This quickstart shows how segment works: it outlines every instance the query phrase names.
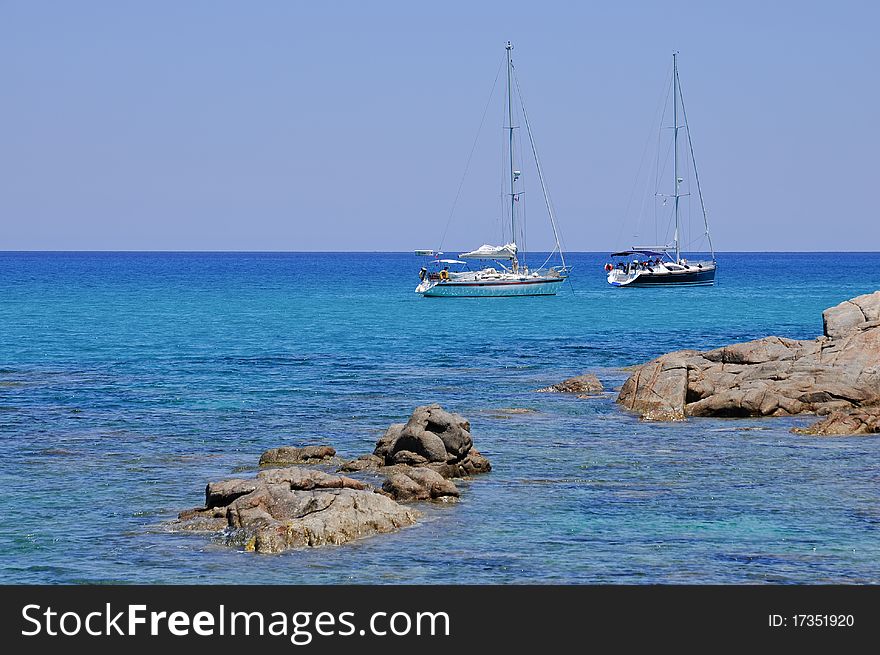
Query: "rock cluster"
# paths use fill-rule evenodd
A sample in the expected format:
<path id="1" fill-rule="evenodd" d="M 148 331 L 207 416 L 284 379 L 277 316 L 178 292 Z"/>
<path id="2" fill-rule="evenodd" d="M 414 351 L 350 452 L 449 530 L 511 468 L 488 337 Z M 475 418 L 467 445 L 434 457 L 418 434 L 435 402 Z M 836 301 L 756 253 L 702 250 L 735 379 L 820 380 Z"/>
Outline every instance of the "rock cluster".
<path id="1" fill-rule="evenodd" d="M 794 340 L 774 336 L 704 352 L 686 350 L 666 354 L 637 368 L 622 387 L 617 402 L 651 420 L 681 420 L 688 416 L 781 416 L 812 412 L 824 415 L 880 402 L 880 291 L 844 302 L 823 312 L 825 335 L 814 340 Z"/>
<path id="2" fill-rule="evenodd" d="M 384 495 L 377 494 L 365 483 L 346 477 L 298 467 L 289 467 L 261 471 L 254 480 L 235 479 L 207 484 L 205 507 L 182 512 L 178 519 L 185 529 L 214 531 L 227 528 L 226 541 L 260 553 L 277 553 L 288 549 L 307 546 L 338 545 L 359 538 L 379 533 L 386 533 L 414 523 L 419 513 L 400 505 Z"/>
<path id="3" fill-rule="evenodd" d="M 461 416 L 447 411 L 437 404 L 417 407 L 406 424 L 392 424 L 377 442 L 374 452 L 343 464 L 340 470 L 346 472 L 372 470 L 389 474 L 406 473 L 413 467 L 428 469 L 447 479 L 465 477 L 490 471 L 492 465 L 473 445 L 469 422 Z"/>
<path id="4" fill-rule="evenodd" d="M 275 553 L 294 548 L 341 544 L 370 535 L 390 532 L 415 522 L 420 513 L 399 503 L 434 500 L 445 501 L 457 499 L 461 493 L 450 478 L 490 471 L 491 465 L 473 446 L 469 422 L 460 416 L 443 410 L 438 404 L 417 407 L 408 422 L 391 426 L 377 443 L 374 453 L 346 463 L 341 469 L 383 475 L 387 478 L 378 491 L 366 482 L 343 475 L 287 464 L 332 463 L 336 451 L 329 446 L 281 447 L 264 452 L 260 459 L 261 466 L 269 466 L 250 479 L 232 479 L 209 483 L 206 488 L 204 506 L 180 513 L 174 527 L 179 530 L 221 532 L 226 543 L 261 553 Z"/>

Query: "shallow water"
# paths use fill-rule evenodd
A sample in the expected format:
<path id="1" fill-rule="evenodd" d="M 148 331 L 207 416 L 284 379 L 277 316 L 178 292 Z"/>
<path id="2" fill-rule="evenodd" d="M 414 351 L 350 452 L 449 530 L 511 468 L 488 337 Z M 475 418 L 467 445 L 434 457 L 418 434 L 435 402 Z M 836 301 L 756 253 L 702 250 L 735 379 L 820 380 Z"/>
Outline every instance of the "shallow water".
<path id="1" fill-rule="evenodd" d="M 2 582 L 431 583 L 879 582 L 880 576 L 880 438 L 815 439 L 792 435 L 789 429 L 810 419 L 698 419 L 672 424 L 643 423 L 614 406 L 612 393 L 590 400 L 532 391 L 574 374 L 595 371 L 610 390 L 623 383 L 626 367 L 675 348 L 706 348 L 771 334 L 807 339 L 821 333 L 821 309 L 880 287 L 880 254 L 720 254 L 717 287 L 686 289 L 611 289 L 603 282 L 601 254 L 574 254 L 572 284 L 557 298 L 423 299 L 412 293 L 421 261 L 409 254 L 0 253 L 0 508 L 8 526 L 0 534 Z M 477 447 L 493 462 L 493 472 L 464 483 L 461 503 L 426 508 L 426 519 L 413 528 L 336 548 L 262 556 L 231 550 L 203 536 L 169 533 L 162 526 L 180 510 L 202 502 L 205 482 L 255 464 L 261 450 L 283 444 L 332 444 L 346 457 L 368 452 L 386 426 L 407 417 L 416 404 L 435 401 L 470 418 Z M 504 415 L 492 410 L 531 407 L 536 413 Z"/>

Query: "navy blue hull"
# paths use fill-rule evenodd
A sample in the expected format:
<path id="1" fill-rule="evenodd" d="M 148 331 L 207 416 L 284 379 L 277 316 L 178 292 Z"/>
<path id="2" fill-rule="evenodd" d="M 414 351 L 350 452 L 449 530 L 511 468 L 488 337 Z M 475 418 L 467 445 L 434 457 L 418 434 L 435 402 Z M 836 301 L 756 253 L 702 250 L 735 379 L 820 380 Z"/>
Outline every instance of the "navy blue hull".
<path id="1" fill-rule="evenodd" d="M 677 272 L 668 274 L 656 275 L 649 272 L 642 273 L 637 279 L 624 286 L 633 287 L 681 286 L 713 285 L 715 277 L 715 268 L 709 269 L 695 269 L 691 271 Z"/>

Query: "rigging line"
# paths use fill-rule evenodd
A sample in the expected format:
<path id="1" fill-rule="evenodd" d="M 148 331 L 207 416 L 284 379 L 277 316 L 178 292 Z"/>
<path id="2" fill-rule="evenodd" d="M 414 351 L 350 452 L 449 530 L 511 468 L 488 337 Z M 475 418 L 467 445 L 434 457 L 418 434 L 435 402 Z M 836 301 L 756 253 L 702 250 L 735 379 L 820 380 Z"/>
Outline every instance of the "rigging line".
<path id="1" fill-rule="evenodd" d="M 528 253 L 527 230 L 528 220 L 528 216 L 526 204 L 527 200 L 525 181 L 522 177 L 522 172 L 521 170 L 520 181 L 520 193 L 518 202 L 520 207 L 520 217 L 519 226 L 522 242 L 523 264 L 527 266 L 526 257 Z M 520 165 L 520 169 L 525 161 L 523 154 L 523 140 L 519 139 L 516 144 L 518 147 L 518 154 Z"/>
<path id="2" fill-rule="evenodd" d="M 538 155 L 530 124 L 525 107 L 524 101 L 515 68 L 511 66 L 516 87 L 522 110 L 523 119 L 527 129 L 531 147 L 535 161 L 538 175 L 546 205 L 550 218 L 551 225 L 554 235 L 556 246 L 559 250 L 562 265 L 565 266 L 565 261 L 564 254 L 561 249 L 559 233 L 554 214 L 551 200 L 544 179 L 542 167 Z"/>
<path id="3" fill-rule="evenodd" d="M 437 251 L 442 251 L 443 245 L 449 229 L 458 202 L 460 198 L 461 192 L 479 139 L 492 98 L 494 94 L 504 61 L 503 58 L 496 73 L 495 79 L 482 115 L 478 129 L 468 157 L 464 171 L 459 183 L 458 187 L 443 234 L 440 241 L 440 245 Z"/>
<path id="4" fill-rule="evenodd" d="M 507 203 L 506 186 L 508 182 L 506 168 L 507 164 L 505 144 L 503 139 L 499 140 L 500 150 L 501 194 L 500 193 L 501 213 L 500 217 L 501 225 L 501 235 L 503 244 L 516 239 L 512 237 L 508 240 L 506 237 L 506 230 L 510 220 L 510 216 L 508 216 L 509 207 Z M 502 112 L 501 119 L 502 131 L 505 124 L 506 108 L 502 105 Z"/>
<path id="5" fill-rule="evenodd" d="M 662 148 L 662 135 L 664 130 L 663 123 L 664 123 L 668 106 L 668 101 L 673 92 L 674 81 L 673 77 L 674 69 L 674 65 L 670 65 L 671 70 L 667 69 L 669 73 L 664 77 L 666 88 L 666 93 L 662 113 L 660 118 L 657 139 L 658 144 L 655 171 L 655 179 L 654 190 L 655 200 L 660 188 L 660 183 L 665 167 L 668 162 L 668 158 L 664 158 L 664 166 L 662 172 L 660 168 L 660 155 Z M 654 215 L 655 241 L 659 241 L 659 222 L 656 202 L 654 202 Z"/>
<path id="6" fill-rule="evenodd" d="M 621 241 L 622 233 L 626 222 L 628 218 L 633 199 L 636 194 L 636 189 L 640 187 L 640 182 L 645 163 L 649 145 L 652 143 L 654 127 L 657 123 L 658 113 L 660 116 L 659 122 L 662 122 L 662 118 L 665 113 L 666 104 L 668 104 L 669 92 L 668 85 L 665 80 L 670 76 L 668 71 L 664 78 L 664 88 L 668 88 L 664 99 L 662 92 L 652 115 L 651 128 L 645 141 L 639 162 L 636 178 L 625 207 L 623 218 L 620 222 L 615 242 L 618 245 Z M 637 232 L 639 228 L 640 218 L 644 209 L 644 201 L 637 216 Z M 661 104 L 664 110 L 660 114 Z M 647 179 L 645 186 L 650 186 Z"/>
<path id="7" fill-rule="evenodd" d="M 679 87 L 679 99 L 681 107 L 687 135 L 689 148 L 694 171 L 694 175 L 704 221 L 705 233 L 709 246 L 713 261 L 715 261 L 715 253 L 708 225 L 708 218 L 702 194 L 694 153 L 690 130 L 681 90 L 680 78 L 678 81 Z"/>

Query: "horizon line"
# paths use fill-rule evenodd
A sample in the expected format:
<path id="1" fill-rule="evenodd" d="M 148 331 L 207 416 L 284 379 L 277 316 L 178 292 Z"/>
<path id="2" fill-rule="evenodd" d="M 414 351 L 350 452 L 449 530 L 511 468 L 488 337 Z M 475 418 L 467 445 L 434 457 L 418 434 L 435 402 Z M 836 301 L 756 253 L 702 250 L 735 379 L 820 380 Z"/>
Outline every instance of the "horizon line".
<path id="1" fill-rule="evenodd" d="M 412 250 L 270 250 L 252 249 L 244 250 L 210 249 L 0 249 L 0 254 L 46 254 L 71 253 L 94 254 L 100 253 L 163 254 L 402 254 L 411 255 L 415 257 L 425 257 L 425 255 L 418 255 Z M 860 254 L 880 254 L 880 250 L 848 250 L 836 249 L 834 250 L 716 250 L 715 254 L 828 254 L 837 253 Z M 566 255 L 579 254 L 608 254 L 616 250 L 576 250 L 566 251 Z M 547 254 L 552 251 L 536 250 L 525 254 Z M 702 254 L 704 251 L 690 251 L 685 254 Z"/>

